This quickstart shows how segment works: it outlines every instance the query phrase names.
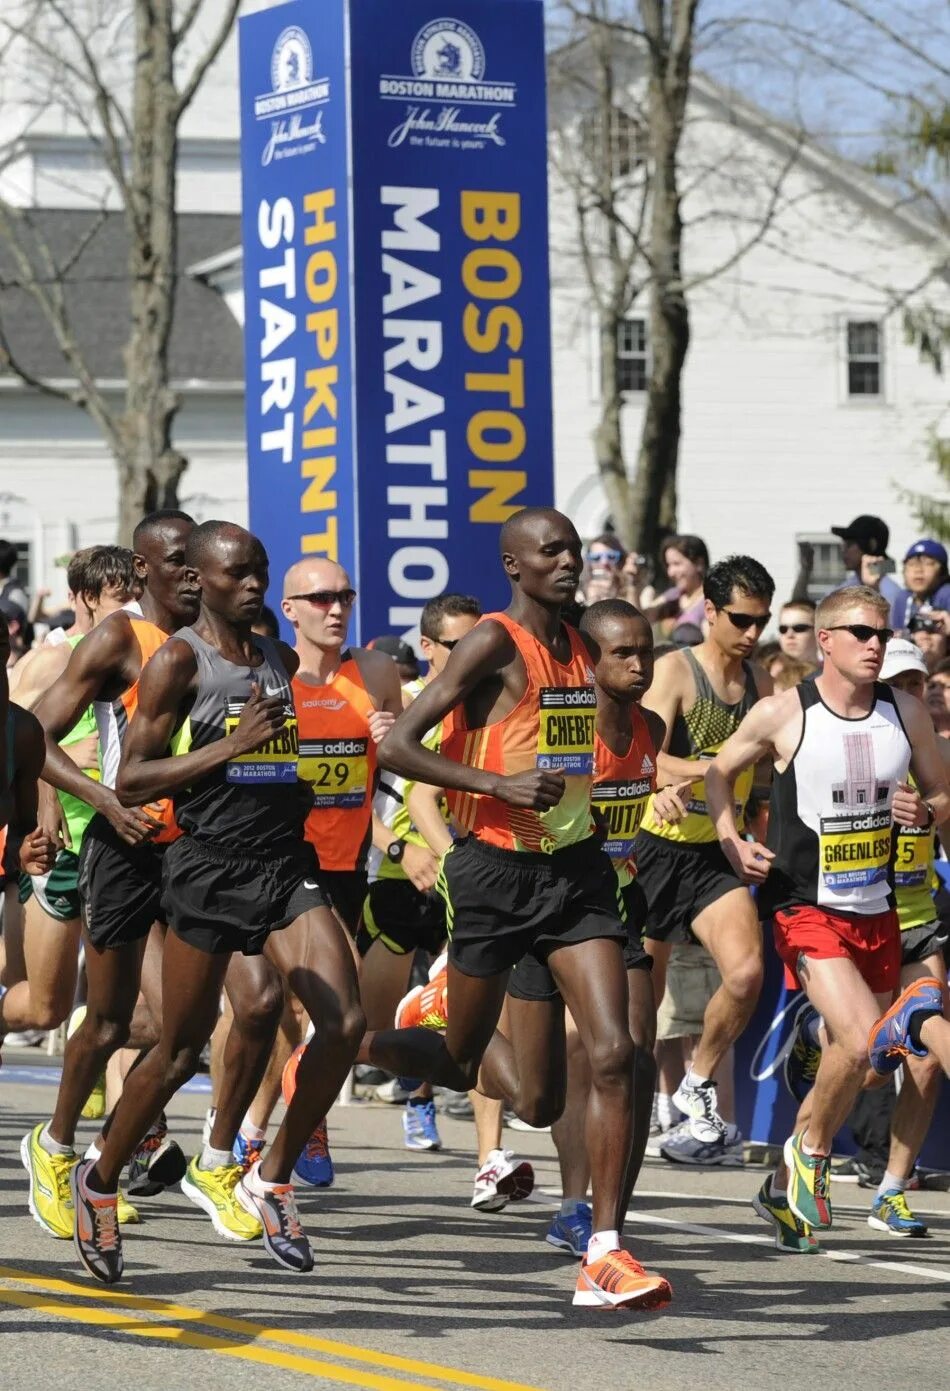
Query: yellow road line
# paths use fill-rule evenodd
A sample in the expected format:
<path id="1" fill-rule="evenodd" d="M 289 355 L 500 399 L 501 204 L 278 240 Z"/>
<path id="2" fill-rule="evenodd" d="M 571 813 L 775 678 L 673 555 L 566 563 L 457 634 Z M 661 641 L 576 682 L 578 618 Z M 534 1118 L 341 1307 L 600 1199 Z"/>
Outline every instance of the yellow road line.
<path id="1" fill-rule="evenodd" d="M 111 1305 L 113 1310 L 83 1309 L 20 1290 L 0 1289 L 0 1301 L 96 1325 L 107 1324 L 120 1332 L 170 1339 L 187 1346 L 198 1347 L 332 1379 L 379 1391 L 435 1391 L 435 1388 L 360 1371 L 268 1349 L 249 1347 L 246 1342 L 223 1344 L 223 1340 L 119 1314 L 120 1309 L 138 1310 L 209 1327 L 246 1339 L 262 1339 L 396 1371 L 484 1391 L 539 1391 L 539 1388 L 373 1350 L 358 1346 L 261 1324 L 155 1298 L 95 1285 L 87 1285 L 0 1266 L 0 1281 L 30 1285 L 51 1293 L 94 1300 Z"/>

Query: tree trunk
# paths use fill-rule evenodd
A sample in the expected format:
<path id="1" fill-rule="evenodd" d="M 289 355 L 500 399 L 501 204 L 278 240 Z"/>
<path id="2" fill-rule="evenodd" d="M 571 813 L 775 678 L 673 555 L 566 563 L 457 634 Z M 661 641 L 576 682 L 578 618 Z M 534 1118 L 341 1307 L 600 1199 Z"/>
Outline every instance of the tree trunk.
<path id="1" fill-rule="evenodd" d="M 598 471 L 607 497 L 613 528 L 623 543 L 628 546 L 633 538 L 629 535 L 630 480 L 627 473 L 622 440 L 622 396 L 619 388 L 617 364 L 617 336 L 620 320 L 614 315 L 603 313 L 599 322 L 600 394 L 600 415 L 593 435 Z"/>

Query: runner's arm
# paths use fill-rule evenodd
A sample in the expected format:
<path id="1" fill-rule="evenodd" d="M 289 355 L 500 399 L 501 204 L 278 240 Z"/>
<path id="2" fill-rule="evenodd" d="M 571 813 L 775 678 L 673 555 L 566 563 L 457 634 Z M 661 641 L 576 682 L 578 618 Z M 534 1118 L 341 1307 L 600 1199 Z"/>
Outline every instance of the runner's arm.
<path id="1" fill-rule="evenodd" d="M 138 689 L 138 707 L 124 740 L 115 793 L 124 806 L 136 806 L 169 796 L 227 763 L 230 759 L 256 749 L 275 736 L 284 724 L 285 701 L 280 697 L 264 698 L 256 685 L 241 714 L 237 727 L 222 739 L 201 748 L 177 755 L 169 754 L 169 744 L 180 722 L 183 709 L 194 689 L 198 663 L 189 644 L 173 638 L 160 647 L 143 670 Z"/>
<path id="2" fill-rule="evenodd" d="M 28 873 L 42 873 L 51 868 L 56 853 L 51 837 L 37 828 L 38 814 L 38 783 L 45 759 L 45 742 L 42 727 L 32 714 L 21 709 L 15 712 L 13 761 L 14 769 L 11 790 L 11 812 L 5 854 L 7 864 L 19 867 Z"/>
<path id="3" fill-rule="evenodd" d="M 895 690 L 894 695 L 911 747 L 911 767 L 919 792 L 900 784 L 892 802 L 895 822 L 908 826 L 939 826 L 950 818 L 950 788 L 945 764 L 931 717 L 922 702 L 902 691 Z M 932 823 L 929 807 L 933 812 Z"/>
<path id="4" fill-rule="evenodd" d="M 424 838 L 434 854 L 439 857 L 452 846 L 453 840 L 441 810 L 445 790 L 430 784 L 415 783 L 410 786 L 407 801 L 407 809 L 413 823 Z"/>
<path id="5" fill-rule="evenodd" d="M 537 769 L 511 775 L 490 772 L 453 761 L 423 746 L 423 737 L 482 682 L 500 678 L 513 659 L 514 644 L 504 627 L 489 620 L 477 624 L 451 653 L 443 671 L 408 705 L 379 746 L 379 764 L 410 781 L 418 781 L 468 792 L 497 797 L 514 805 L 543 811 L 557 804 L 565 788 L 563 775 Z"/>
<path id="6" fill-rule="evenodd" d="M 784 704 L 780 698 L 771 697 L 756 703 L 706 768 L 705 791 L 707 807 L 725 854 L 742 879 L 749 883 L 763 883 L 768 871 L 768 864 L 775 856 L 761 844 L 747 842 L 741 836 L 737 827 L 734 800 L 734 785 L 739 774 L 774 751 L 774 740 L 783 718 Z"/>
<path id="7" fill-rule="evenodd" d="M 68 662 L 71 650 L 65 643 L 56 646 L 34 648 L 10 671 L 10 698 L 24 709 L 32 710 L 43 695 L 63 672 Z"/>
<path id="8" fill-rule="evenodd" d="M 657 775 L 658 787 L 672 784 L 702 781 L 705 765 L 696 761 L 670 756 L 668 750 L 675 718 L 682 709 L 690 678 L 683 657 L 677 653 L 671 653 L 656 662 L 653 684 L 643 698 L 642 707 L 644 712 L 653 711 L 662 721 L 665 728 L 662 744 L 658 744 Z"/>

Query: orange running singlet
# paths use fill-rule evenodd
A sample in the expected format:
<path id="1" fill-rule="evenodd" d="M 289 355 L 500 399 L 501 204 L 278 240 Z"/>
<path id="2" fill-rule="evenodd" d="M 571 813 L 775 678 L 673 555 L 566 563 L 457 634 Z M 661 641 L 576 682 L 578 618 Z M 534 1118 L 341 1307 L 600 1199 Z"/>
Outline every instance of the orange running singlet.
<path id="1" fill-rule="evenodd" d="M 369 734 L 369 718 L 376 706 L 366 689 L 355 658 L 345 656 L 337 673 L 325 684 L 319 685 L 294 676 L 292 686 L 298 722 L 299 748 L 298 776 L 313 787 L 313 806 L 306 820 L 305 836 L 316 848 L 321 868 L 330 871 L 352 871 L 361 865 L 368 842 L 376 761 L 376 746 Z"/>
<path id="2" fill-rule="evenodd" d="M 136 613 L 127 611 L 140 653 L 140 675 L 128 689 L 114 701 L 93 701 L 100 743 L 100 759 L 103 786 L 114 788 L 119 765 L 122 742 L 138 706 L 138 689 L 141 673 L 149 659 L 167 639 L 168 635 L 160 628 Z M 162 829 L 152 837 L 153 843 L 167 843 L 176 839 L 181 833 L 175 821 L 171 798 L 164 798 L 147 805 L 144 809 L 155 819 L 162 822 Z"/>
<path id="3" fill-rule="evenodd" d="M 560 771 L 565 775 L 565 793 L 558 805 L 543 813 L 512 807 L 493 797 L 447 790 L 447 801 L 457 823 L 480 841 L 506 849 L 534 853 L 550 853 L 590 837 L 594 831 L 590 806 L 596 715 L 596 697 L 589 655 L 577 631 L 564 624 L 572 648 L 569 664 L 561 665 L 536 638 L 503 612 L 484 615 L 507 629 L 524 663 L 528 680 L 522 699 L 506 716 L 490 725 L 470 730 L 465 727 L 464 706 L 456 707 L 445 722 L 440 752 L 455 761 L 501 774 L 512 774 L 538 768 Z"/>
<path id="4" fill-rule="evenodd" d="M 637 871 L 633 855 L 633 842 L 641 824 L 649 797 L 656 790 L 656 764 L 657 752 L 645 717 L 639 707 L 631 706 L 632 738 L 627 752 L 621 756 L 614 754 L 597 734 L 595 738 L 593 804 L 604 820 L 607 838 L 603 847 L 613 861 L 621 885 L 629 883 Z"/>

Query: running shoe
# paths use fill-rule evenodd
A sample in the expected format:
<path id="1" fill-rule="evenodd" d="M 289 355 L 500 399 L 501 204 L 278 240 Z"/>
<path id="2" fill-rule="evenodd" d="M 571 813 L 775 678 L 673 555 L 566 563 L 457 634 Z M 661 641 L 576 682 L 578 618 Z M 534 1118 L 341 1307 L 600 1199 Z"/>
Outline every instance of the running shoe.
<path id="1" fill-rule="evenodd" d="M 420 1027 L 443 1031 L 447 1026 L 447 973 L 444 966 L 428 984 L 414 987 L 397 1005 L 394 1022 L 397 1029 Z"/>
<path id="2" fill-rule="evenodd" d="M 929 1015 L 940 1015 L 943 1011 L 943 997 L 940 981 L 931 976 L 911 982 L 899 996 L 892 1006 L 871 1028 L 868 1038 L 868 1054 L 871 1067 L 881 1076 L 895 1072 L 909 1053 L 922 1058 L 928 1055 L 925 1046 L 916 1047 L 911 1041 L 909 1027 L 913 1015 L 919 1012 Z"/>
<path id="3" fill-rule="evenodd" d="M 125 1196 L 120 1189 L 117 1194 L 117 1216 L 120 1225 L 133 1225 L 140 1224 L 142 1219 L 138 1210 Z"/>
<path id="4" fill-rule="evenodd" d="M 592 1233 L 592 1208 L 585 1202 L 579 1202 L 567 1213 L 559 1213 L 553 1220 L 545 1236 L 546 1242 L 554 1247 L 568 1252 L 577 1258 L 584 1259 Z"/>
<path id="5" fill-rule="evenodd" d="M 40 1124 L 22 1139 L 20 1149 L 21 1161 L 30 1179 L 28 1197 L 29 1210 L 35 1221 L 48 1233 L 60 1239 L 69 1239 L 74 1235 L 75 1213 L 70 1186 L 70 1173 L 80 1160 L 74 1151 L 67 1154 L 51 1154 L 42 1147 L 40 1139 L 44 1126 Z"/>
<path id="6" fill-rule="evenodd" d="M 381 1084 L 375 1088 L 375 1096 L 377 1100 L 389 1104 L 404 1104 L 414 1092 L 418 1084 L 408 1085 L 414 1080 L 395 1077 Z"/>
<path id="7" fill-rule="evenodd" d="M 312 1187 L 327 1188 L 333 1185 L 335 1175 L 333 1163 L 328 1144 L 328 1136 L 326 1118 L 317 1124 L 294 1167 L 294 1174 L 304 1183 Z"/>
<path id="8" fill-rule="evenodd" d="M 810 1030 L 815 1021 L 820 1019 L 818 1012 L 807 999 L 799 1007 L 794 1020 L 788 1048 L 783 1063 L 783 1073 L 786 1086 L 793 1098 L 800 1103 L 814 1083 L 821 1059 L 821 1046 L 810 1041 Z"/>
<path id="9" fill-rule="evenodd" d="M 264 1182 L 259 1179 L 259 1163 L 238 1182 L 235 1192 L 237 1200 L 249 1215 L 257 1220 L 262 1228 L 265 1248 L 277 1263 L 298 1273 L 312 1270 L 314 1263 L 312 1249 L 300 1223 L 293 1186 L 289 1184 L 269 1186 L 260 1193 L 253 1191 L 251 1184 Z"/>
<path id="10" fill-rule="evenodd" d="M 475 1177 L 471 1207 L 479 1211 L 494 1212 L 501 1211 L 509 1202 L 525 1200 L 534 1188 L 534 1170 L 529 1162 L 517 1161 L 513 1151 L 496 1149 L 490 1152 Z"/>
<path id="11" fill-rule="evenodd" d="M 877 1189 L 882 1181 L 885 1170 L 884 1163 L 871 1164 L 855 1157 L 832 1162 L 831 1180 L 835 1182 L 857 1183 L 860 1187 Z"/>
<path id="12" fill-rule="evenodd" d="M 908 1205 L 904 1192 L 899 1189 L 889 1189 L 875 1198 L 871 1212 L 866 1220 L 871 1228 L 906 1237 L 925 1237 L 929 1234 L 926 1224 L 914 1216 Z"/>
<path id="13" fill-rule="evenodd" d="M 153 1197 L 183 1180 L 187 1167 L 187 1160 L 179 1145 L 168 1137 L 167 1126 L 162 1122 L 156 1122 L 129 1160 L 127 1190 L 132 1197 Z"/>
<path id="14" fill-rule="evenodd" d="M 627 1250 L 618 1249 L 591 1263 L 585 1256 L 580 1267 L 573 1302 L 574 1306 L 605 1308 L 635 1308 L 643 1310 L 657 1310 L 668 1305 L 673 1297 L 671 1287 L 664 1277 L 648 1273 Z"/>
<path id="15" fill-rule="evenodd" d="M 435 1102 L 431 1099 L 417 1100 L 408 1099 L 402 1117 L 406 1148 L 411 1150 L 432 1151 L 441 1149 L 441 1141 L 437 1127 Z"/>
<path id="16" fill-rule="evenodd" d="M 242 1173 L 246 1173 L 252 1165 L 260 1160 L 266 1143 L 266 1138 L 251 1138 L 245 1135 L 243 1131 L 239 1130 L 234 1142 L 232 1151 L 234 1159 L 241 1169 Z"/>
<path id="17" fill-rule="evenodd" d="M 685 1078 L 673 1096 L 674 1105 L 685 1115 L 691 1133 L 696 1140 L 711 1144 L 724 1138 L 726 1131 L 726 1123 L 718 1113 L 718 1096 L 715 1081 L 708 1080 L 699 1085 L 691 1085 Z"/>
<path id="18" fill-rule="evenodd" d="M 659 1155 L 670 1162 L 682 1164 L 740 1167 L 743 1163 L 743 1136 L 735 1125 L 726 1123 L 725 1133 L 712 1142 L 697 1140 L 693 1134 L 690 1122 L 687 1120 L 666 1133 L 658 1148 Z"/>
<path id="19" fill-rule="evenodd" d="M 70 1189 L 76 1217 L 73 1239 L 80 1261 L 90 1274 L 104 1283 L 115 1283 L 124 1271 L 117 1209 L 118 1205 L 117 1195 L 98 1194 L 87 1187 L 86 1179 L 96 1162 L 91 1159 L 84 1159 L 75 1164 L 70 1173 Z"/>
<path id="20" fill-rule="evenodd" d="M 783 1253 L 802 1254 L 814 1254 L 819 1252 L 819 1244 L 810 1227 L 803 1223 L 791 1212 L 785 1193 L 777 1196 L 771 1192 L 771 1179 L 767 1177 L 759 1192 L 752 1200 L 752 1205 L 757 1215 L 765 1221 L 771 1223 L 774 1229 L 776 1250 Z"/>
<path id="21" fill-rule="evenodd" d="M 203 1209 L 211 1219 L 214 1228 L 223 1238 L 234 1241 L 251 1241 L 262 1237 L 262 1227 L 254 1212 L 248 1209 L 236 1198 L 236 1188 L 242 1177 L 242 1170 L 237 1163 L 209 1170 L 201 1169 L 196 1155 L 188 1165 L 186 1173 L 181 1182 L 181 1190 L 195 1205 Z"/>
<path id="22" fill-rule="evenodd" d="M 102 1119 L 105 1114 L 106 1100 L 106 1086 L 105 1069 L 100 1072 L 92 1089 L 81 1110 L 81 1116 L 86 1119 L 95 1120 Z M 85 1004 L 76 1007 L 72 1012 L 67 1025 L 67 1039 L 71 1038 L 78 1030 L 85 1019 L 87 1010 Z"/>
<path id="23" fill-rule="evenodd" d="M 785 1143 L 783 1153 L 788 1172 L 787 1195 L 789 1206 L 796 1217 L 808 1227 L 826 1229 L 832 1227 L 832 1212 L 830 1202 L 830 1157 L 826 1155 L 808 1155 L 802 1147 L 803 1132 L 789 1138 Z"/>

